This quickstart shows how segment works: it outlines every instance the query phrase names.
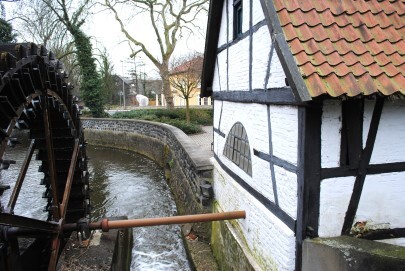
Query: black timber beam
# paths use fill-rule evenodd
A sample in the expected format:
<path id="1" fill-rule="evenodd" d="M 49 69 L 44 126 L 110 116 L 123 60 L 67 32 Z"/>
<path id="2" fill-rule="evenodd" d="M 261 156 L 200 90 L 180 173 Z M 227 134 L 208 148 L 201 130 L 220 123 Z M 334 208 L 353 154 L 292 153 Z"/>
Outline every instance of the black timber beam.
<path id="1" fill-rule="evenodd" d="M 405 171 L 405 162 L 392 162 L 394 163 L 374 164 L 369 164 L 365 170 L 366 175 L 380 174 L 387 173 L 397 172 L 401 172 Z M 340 177 L 357 176 L 359 168 L 352 168 L 349 166 L 341 166 L 343 167 L 325 168 L 321 168 L 321 179 L 335 178 Z"/>
<path id="2" fill-rule="evenodd" d="M 214 75 L 215 65 L 217 50 L 220 28 L 222 17 L 222 11 L 224 0 L 215 0 L 210 2 L 207 26 L 207 32 L 206 37 L 205 50 L 202 75 L 200 97 L 208 97 L 212 95 L 212 83 Z"/>
<path id="3" fill-rule="evenodd" d="M 359 164 L 358 173 L 356 177 L 351 198 L 348 207 L 345 217 L 342 229 L 342 234 L 349 234 L 357 211 L 362 192 L 362 191 L 366 176 L 366 169 L 369 165 L 376 137 L 384 103 L 384 98 L 380 97 L 377 98 L 372 117 L 365 147 L 362 153 L 361 158 Z"/>
<path id="4" fill-rule="evenodd" d="M 290 87 L 283 88 L 277 88 L 265 90 L 243 91 L 229 91 L 213 92 L 213 99 L 216 100 L 233 102 L 244 103 L 272 104 L 285 105 L 298 105 L 303 103 L 297 102 L 294 96 Z"/>
<path id="5" fill-rule="evenodd" d="M 321 135 L 322 107 L 319 103 L 312 106 L 304 107 L 299 107 L 298 116 L 298 136 L 299 140 L 298 145 L 298 172 L 297 176 L 298 180 L 298 190 L 296 245 L 296 271 L 301 270 L 302 266 L 302 242 L 307 236 L 314 237 L 318 236 L 320 193 L 320 187 L 321 181 L 320 177 L 321 163 Z"/>

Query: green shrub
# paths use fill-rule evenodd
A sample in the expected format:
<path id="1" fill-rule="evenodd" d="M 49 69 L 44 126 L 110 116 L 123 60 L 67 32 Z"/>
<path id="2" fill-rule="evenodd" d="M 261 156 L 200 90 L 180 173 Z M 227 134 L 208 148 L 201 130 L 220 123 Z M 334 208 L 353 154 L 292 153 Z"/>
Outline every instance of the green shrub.
<path id="1" fill-rule="evenodd" d="M 195 122 L 201 125 L 212 125 L 213 119 L 213 110 L 211 109 L 198 109 L 192 108 L 194 109 L 190 109 L 190 118 L 192 122 Z"/>
<path id="2" fill-rule="evenodd" d="M 185 108 L 179 108 L 177 109 L 141 109 L 124 112 L 119 112 L 113 115 L 112 118 L 127 119 L 136 119 L 152 121 L 166 123 L 174 126 L 179 128 L 188 134 L 198 133 L 202 131 L 199 125 L 212 125 L 213 119 L 213 109 L 202 109 L 194 108 L 190 109 L 190 124 L 186 124 L 186 112 Z"/>
<path id="3" fill-rule="evenodd" d="M 144 120 L 151 121 L 156 121 L 160 120 L 155 116 L 157 115 L 149 114 L 147 115 L 142 116 L 143 121 Z"/>
<path id="4" fill-rule="evenodd" d="M 178 128 L 182 130 L 184 133 L 189 134 L 194 134 L 202 132 L 202 130 L 200 126 L 196 124 L 192 123 L 186 124 L 188 123 L 184 120 L 173 119 L 166 122 L 165 123 L 169 124 Z"/>

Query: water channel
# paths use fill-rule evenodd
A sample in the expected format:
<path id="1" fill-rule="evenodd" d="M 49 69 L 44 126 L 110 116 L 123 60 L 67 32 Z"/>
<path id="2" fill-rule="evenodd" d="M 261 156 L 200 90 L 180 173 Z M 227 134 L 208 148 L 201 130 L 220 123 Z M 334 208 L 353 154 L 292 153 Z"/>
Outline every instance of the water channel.
<path id="1" fill-rule="evenodd" d="M 92 220 L 98 220 L 103 217 L 110 217 L 126 215 L 130 218 L 140 218 L 176 215 L 176 207 L 168 186 L 164 178 L 163 170 L 154 162 L 140 155 L 126 151 L 87 146 L 89 161 L 89 171 L 91 175 L 90 185 L 92 190 L 91 199 L 93 208 Z M 186 254 L 180 234 L 180 227 L 175 225 L 150 227 L 133 229 L 134 241 L 131 270 L 190 270 Z M 27 174 L 25 182 L 15 209 L 15 214 L 31 217 L 46 219 L 46 215 L 43 211 L 45 200 L 41 197 L 44 187 L 38 184 L 43 174 L 38 172 L 39 163 L 33 159 Z M 6 159 L 16 160 L 16 165 L 11 165 L 9 169 L 0 171 L 0 182 L 13 186 L 26 152 L 28 141 L 23 144 L 7 151 Z M 5 192 L 1 199 L 3 205 L 6 205 L 11 189 Z"/>

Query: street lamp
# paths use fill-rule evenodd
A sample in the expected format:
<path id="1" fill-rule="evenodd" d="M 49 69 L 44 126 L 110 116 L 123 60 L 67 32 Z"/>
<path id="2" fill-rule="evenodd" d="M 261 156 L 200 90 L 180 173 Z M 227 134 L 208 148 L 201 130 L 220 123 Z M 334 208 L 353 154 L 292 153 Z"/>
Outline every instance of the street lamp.
<path id="1" fill-rule="evenodd" d="M 121 76 L 122 81 L 122 85 L 123 101 L 123 107 L 124 111 L 126 108 L 125 93 L 125 89 L 124 74 L 124 61 L 121 60 L 120 62 L 122 63 L 122 78 Z"/>

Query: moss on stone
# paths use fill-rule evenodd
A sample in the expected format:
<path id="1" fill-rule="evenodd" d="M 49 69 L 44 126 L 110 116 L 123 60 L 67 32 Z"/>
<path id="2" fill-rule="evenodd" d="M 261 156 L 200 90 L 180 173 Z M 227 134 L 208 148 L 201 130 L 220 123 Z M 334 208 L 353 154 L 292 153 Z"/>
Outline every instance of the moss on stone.
<path id="1" fill-rule="evenodd" d="M 211 245 L 213 250 L 214 256 L 216 259 L 221 270 L 255 270 L 252 266 L 245 254 L 243 250 L 228 228 L 225 222 L 221 221 L 217 221 L 212 223 Z M 220 210 L 217 202 L 214 202 L 213 207 L 214 211 Z M 235 230 L 241 230 L 240 228 Z"/>

